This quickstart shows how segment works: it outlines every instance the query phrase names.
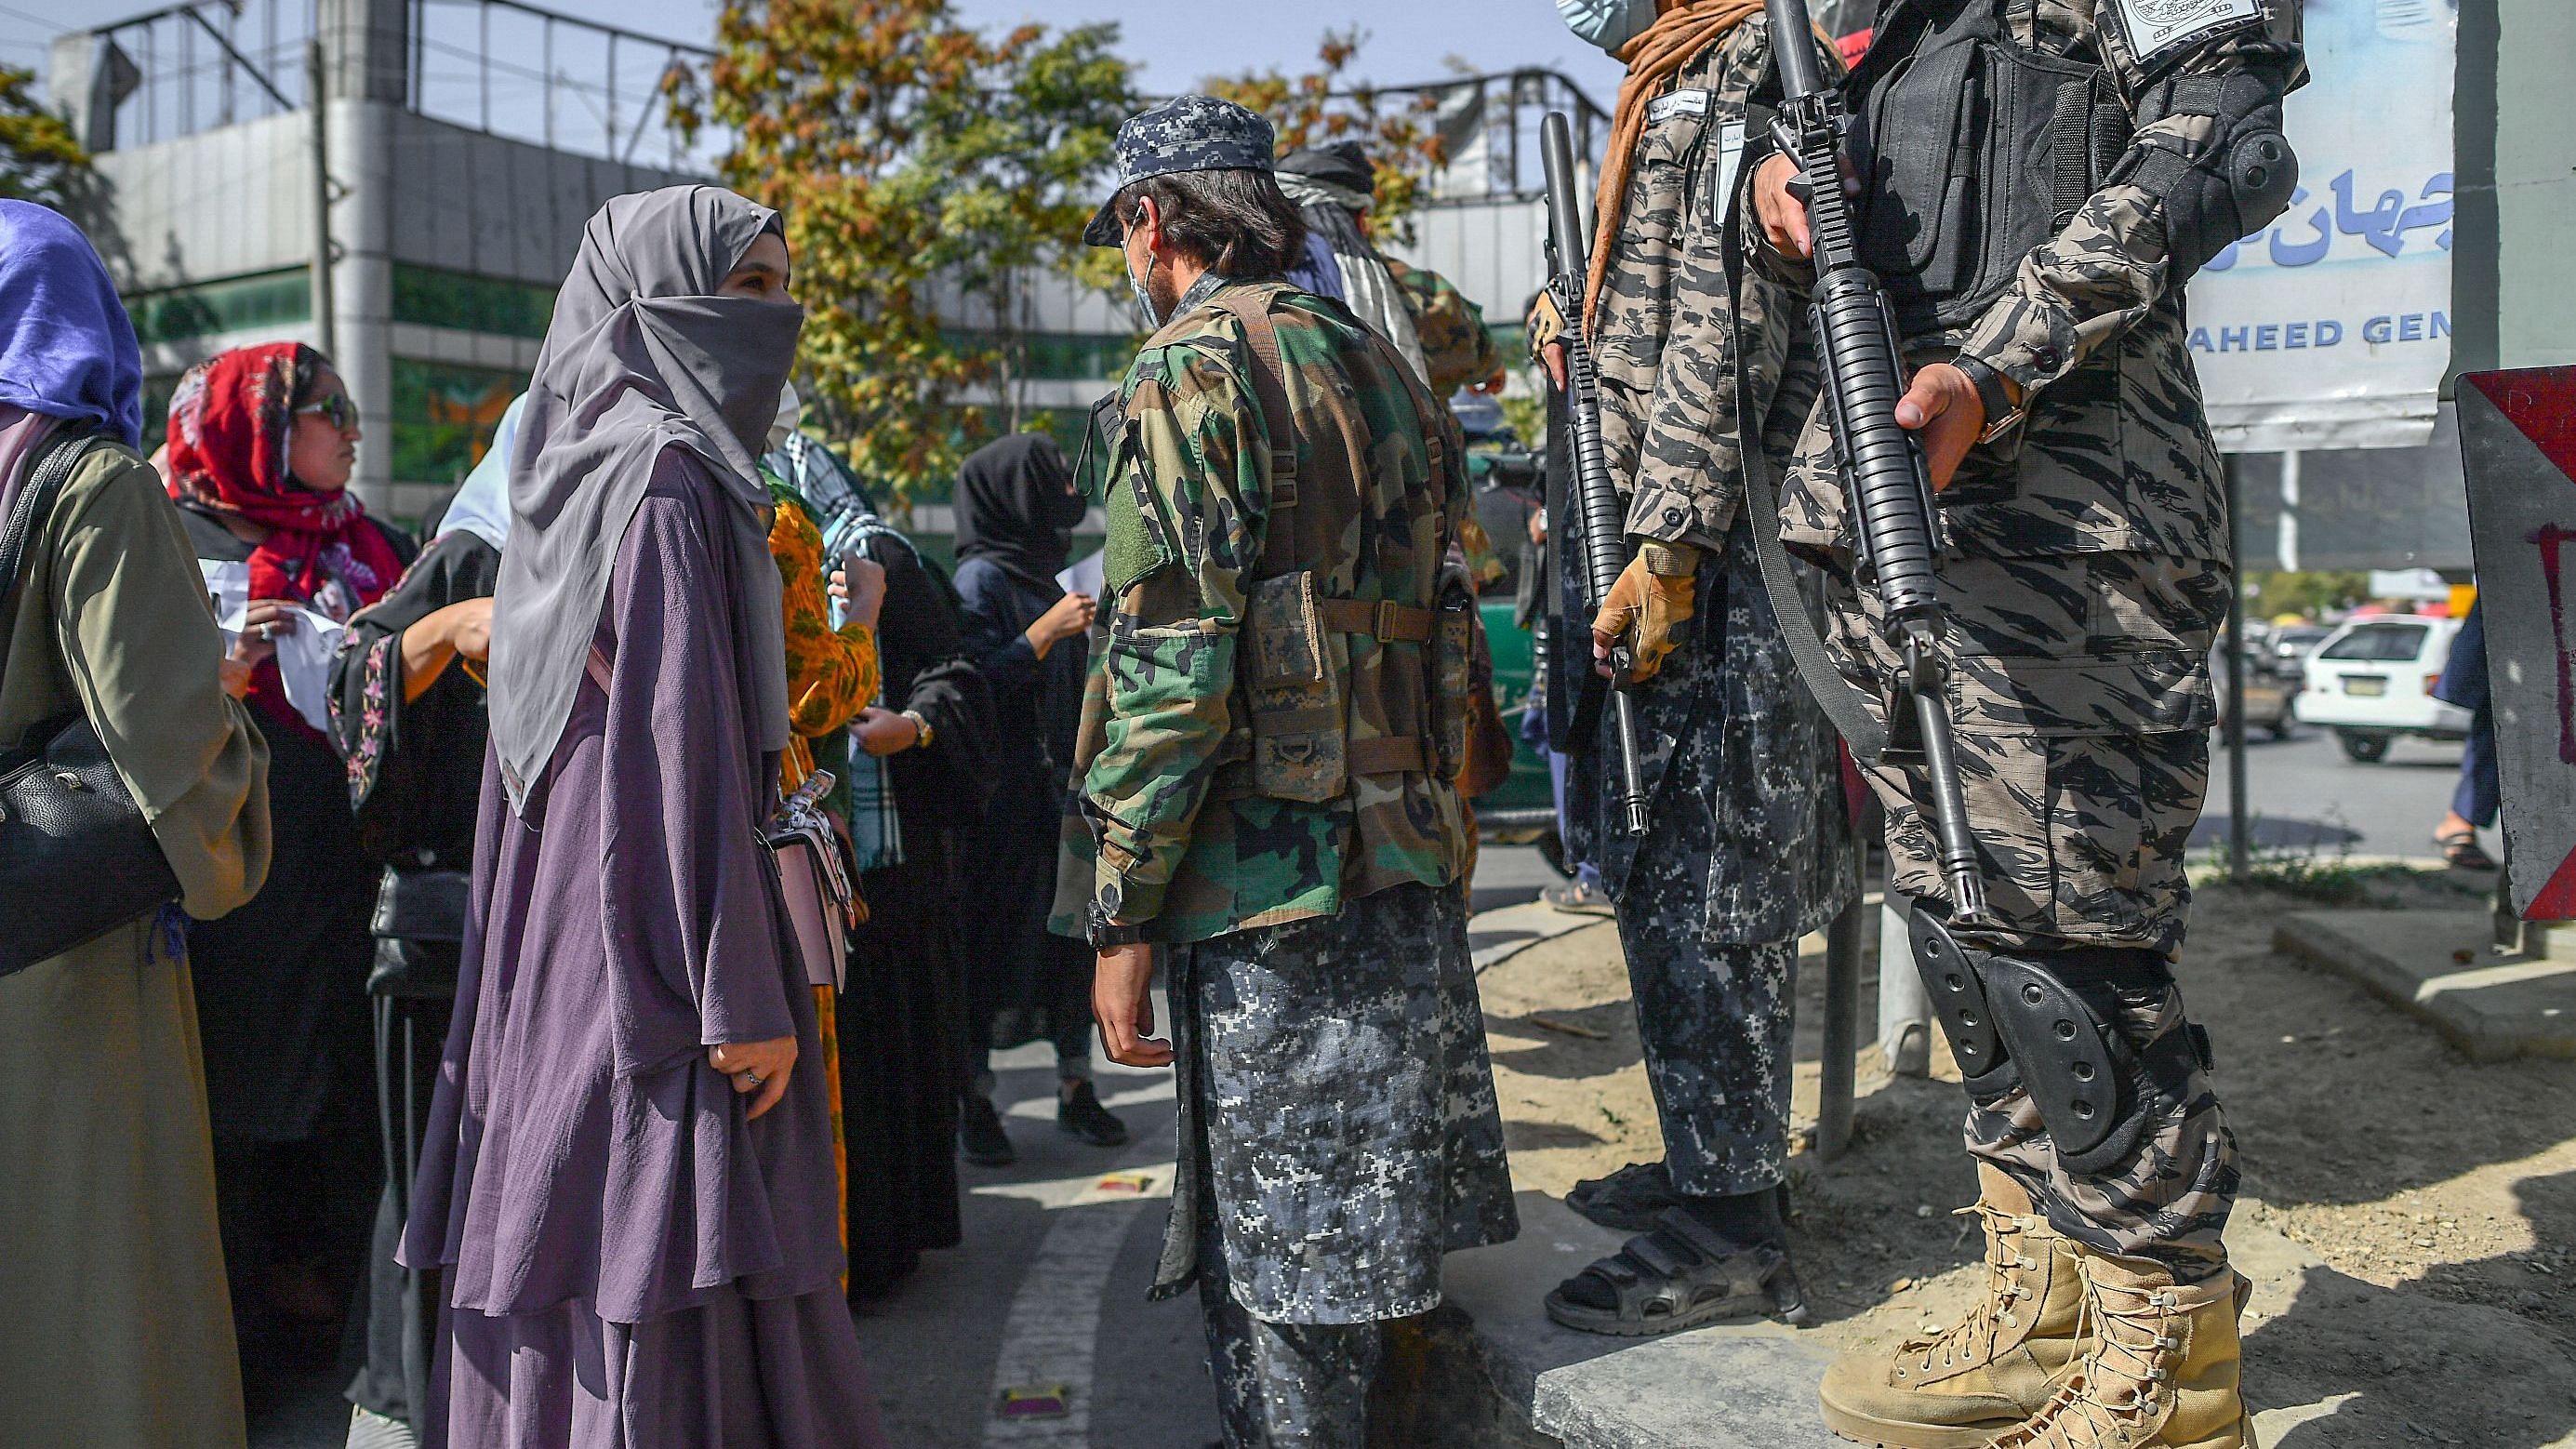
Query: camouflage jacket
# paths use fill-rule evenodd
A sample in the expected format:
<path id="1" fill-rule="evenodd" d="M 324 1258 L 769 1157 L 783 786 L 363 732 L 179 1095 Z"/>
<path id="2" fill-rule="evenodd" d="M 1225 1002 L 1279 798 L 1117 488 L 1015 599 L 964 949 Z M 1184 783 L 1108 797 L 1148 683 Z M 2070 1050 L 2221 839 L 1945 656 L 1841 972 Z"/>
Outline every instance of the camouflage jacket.
<path id="1" fill-rule="evenodd" d="M 1439 273 L 1390 258 L 1384 260 L 1415 326 L 1429 369 L 1429 382 L 1434 395 L 1445 400 L 1462 387 L 1482 383 L 1504 369 L 1504 363 L 1484 323 L 1483 310 Z"/>
<path id="2" fill-rule="evenodd" d="M 2207 150 L 2214 130 L 2204 117 L 2175 114 L 2144 127 L 2098 189 L 2057 233 L 2023 260 L 2011 288 L 1970 325 L 1909 359 L 1915 366 L 1952 356 L 1976 357 L 2023 387 L 2026 417 L 1997 440 L 1973 449 L 1940 500 L 1951 546 L 2005 558 L 2134 551 L 2198 560 L 2227 558 L 2227 522 L 2218 452 L 2206 424 L 2196 371 L 2188 353 L 2183 288 L 2168 284 L 2163 201 L 2132 182 L 2151 134 L 2195 158 Z M 2279 91 L 2302 79 L 2299 0 L 2262 0 L 2263 24 L 2222 34 L 2148 72 L 2131 53 L 2110 11 L 2133 0 L 2013 0 L 2003 11 L 2008 34 L 2022 47 L 2102 67 L 2131 110 L 2148 84 L 2172 76 L 2252 76 Z M 1848 521 L 1821 412 L 1803 434 L 1783 501 L 1783 537 L 1795 543 L 1840 550 Z M 1746 205 L 1743 230 L 1757 270 L 1787 279 L 1799 273 L 1767 246 Z"/>
<path id="3" fill-rule="evenodd" d="M 1725 230 L 1747 146 L 1749 97 L 1772 71 L 1766 20 L 1756 15 L 1683 67 L 1651 103 L 1589 338 L 1598 369 L 1604 442 L 1613 476 L 1629 496 L 1628 531 L 1633 539 L 1692 543 L 1713 554 L 1722 548 L 1743 496 L 1737 368 L 1746 370 L 1744 395 L 1759 409 L 1783 403 L 1802 419 L 1816 381 L 1813 339 L 1797 289 L 1770 273 L 1751 273 L 1730 283 Z"/>
<path id="4" fill-rule="evenodd" d="M 1238 670 L 1252 595 L 1272 522 L 1292 516 L 1272 507 L 1273 445 L 1255 389 L 1243 324 L 1215 303 L 1240 289 L 1271 299 L 1302 487 L 1295 509 L 1300 568 L 1315 569 L 1319 591 L 1332 599 L 1428 605 L 1470 496 L 1456 427 L 1400 361 L 1339 304 L 1273 283 L 1249 283 L 1208 294 L 1152 338 L 1125 375 L 1106 476 L 1108 639 L 1093 677 L 1076 767 L 1082 828 L 1069 828 L 1053 929 L 1080 935 L 1085 907 L 1161 942 L 1192 942 L 1243 929 L 1338 913 L 1344 901 L 1408 881 L 1442 886 L 1459 877 L 1467 846 L 1458 794 L 1438 773 L 1364 774 L 1355 769 L 1340 797 L 1313 804 L 1241 789 L 1250 735 Z M 1372 668 L 1391 676 L 1422 657 L 1422 646 L 1336 633 L 1325 646 L 1355 679 Z M 1362 498 L 1320 497 L 1318 451 L 1349 440 L 1369 459 Z M 1353 743 L 1391 734 L 1369 691 L 1354 686 L 1347 734 Z M 1443 429 L 1443 467 L 1434 476 L 1424 426 Z"/>

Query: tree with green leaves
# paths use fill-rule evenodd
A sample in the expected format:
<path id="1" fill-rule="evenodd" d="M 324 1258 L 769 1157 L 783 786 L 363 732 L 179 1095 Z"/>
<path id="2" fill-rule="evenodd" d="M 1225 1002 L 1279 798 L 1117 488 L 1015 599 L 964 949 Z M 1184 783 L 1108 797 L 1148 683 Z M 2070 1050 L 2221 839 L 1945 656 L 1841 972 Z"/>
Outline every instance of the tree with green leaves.
<path id="1" fill-rule="evenodd" d="M 0 65 L 0 197 L 29 200 L 60 208 L 68 205 L 79 174 L 87 169 L 90 160 L 66 122 L 38 102 L 33 90 L 35 75 L 27 70 Z"/>
<path id="2" fill-rule="evenodd" d="M 1319 46 L 1316 68 L 1292 78 L 1275 69 L 1207 80 L 1207 91 L 1266 116 L 1277 130 L 1279 154 L 1345 139 L 1362 141 L 1371 160 L 1374 185 L 1368 229 L 1377 243 L 1413 241 L 1412 220 L 1428 198 L 1431 174 L 1447 164 L 1446 146 L 1435 125 L 1437 97 L 1425 91 L 1400 101 L 1346 75 L 1367 40 L 1365 30 L 1326 31 Z"/>
<path id="3" fill-rule="evenodd" d="M 944 476 L 993 430 L 1021 425 L 1028 278 L 1051 270 L 1106 287 L 1118 281 L 1078 241 L 1112 157 L 1116 126 L 1138 107 L 1130 65 L 1115 53 L 1116 27 L 1098 24 L 1057 31 L 1030 24 L 993 36 L 962 22 L 949 0 L 737 0 L 720 13 L 717 58 L 703 79 L 678 71 L 664 81 L 674 124 L 686 137 L 713 123 L 735 137 L 719 168 L 728 185 L 783 212 L 806 320 L 799 374 L 817 422 L 862 473 L 904 500 Z"/>

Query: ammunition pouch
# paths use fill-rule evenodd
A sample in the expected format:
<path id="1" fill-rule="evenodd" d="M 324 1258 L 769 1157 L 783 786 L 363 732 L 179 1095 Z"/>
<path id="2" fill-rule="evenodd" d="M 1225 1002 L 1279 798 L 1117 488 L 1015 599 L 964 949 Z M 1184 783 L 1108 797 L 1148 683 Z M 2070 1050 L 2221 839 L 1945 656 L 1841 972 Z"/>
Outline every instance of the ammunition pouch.
<path id="1" fill-rule="evenodd" d="M 2091 63 L 2022 48 L 2001 22 L 2001 0 L 1967 0 L 1935 18 L 1918 7 L 1908 13 L 1923 34 L 1913 47 L 1879 42 L 1847 88 L 1858 100 L 1855 135 L 1864 200 L 1856 237 L 1860 259 L 1886 284 L 1902 336 L 1910 342 L 1970 325 L 2012 284 L 2023 259 L 2054 236 L 2107 180 L 2130 143 L 2131 118 L 2107 72 Z"/>
<path id="2" fill-rule="evenodd" d="M 1450 638 L 1470 626 L 1460 610 L 1433 608 L 1322 596 L 1312 569 L 1258 581 L 1250 590 L 1241 657 L 1242 715 L 1248 727 L 1234 763 L 1220 771 L 1220 792 L 1320 804 L 1343 797 L 1353 776 L 1418 773 L 1464 761 L 1465 742 L 1464 674 L 1468 645 Z M 1420 650 L 1435 676 L 1461 672 L 1460 697 L 1444 711 L 1434 677 L 1423 730 L 1407 733 L 1396 720 L 1387 736 L 1351 738 L 1354 637 L 1372 639 L 1378 647 L 1356 668 L 1377 672 L 1394 666 L 1399 648 Z"/>
<path id="3" fill-rule="evenodd" d="M 1439 581 L 1428 659 L 1430 674 L 1425 702 L 1426 737 L 1431 747 L 1433 771 L 1444 781 L 1457 781 L 1467 768 L 1474 685 L 1474 653 L 1477 645 L 1474 588 L 1464 567 L 1444 566 Z"/>

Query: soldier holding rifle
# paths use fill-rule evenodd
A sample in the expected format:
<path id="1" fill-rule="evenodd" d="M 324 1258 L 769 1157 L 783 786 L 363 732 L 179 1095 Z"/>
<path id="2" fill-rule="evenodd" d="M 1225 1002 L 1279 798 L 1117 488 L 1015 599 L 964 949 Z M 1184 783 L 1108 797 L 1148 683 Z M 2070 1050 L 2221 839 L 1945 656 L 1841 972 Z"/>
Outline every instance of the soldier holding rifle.
<path id="1" fill-rule="evenodd" d="M 1804 1317 L 1780 1203 L 1788 1158 L 1794 981 L 1800 935 L 1826 924 L 1849 894 L 1853 848 L 1830 725 L 1799 682 L 1753 558 L 1740 455 L 1764 447 L 1784 461 L 1818 385 L 1815 353 L 1794 288 L 1763 276 L 1730 288 L 1723 245 L 1749 127 L 1748 96 L 1770 73 L 1767 26 L 1758 0 L 1564 7 L 1572 29 L 1627 62 L 1593 220 L 1582 216 L 1561 117 L 1548 120 L 1555 262 L 1548 314 L 1567 337 L 1544 351 L 1573 417 L 1578 476 L 1589 464 L 1591 504 L 1550 520 L 1572 575 L 1592 582 L 1567 611 L 1590 625 L 1604 675 L 1622 662 L 1617 688 L 1571 752 L 1569 856 L 1597 862 L 1615 906 L 1666 1156 L 1578 1186 L 1568 1203 L 1596 1221 L 1640 1236 L 1547 1295 L 1550 1316 L 1584 1331 L 1645 1336 L 1763 1312 Z M 1578 537 L 1576 516 L 1601 520 Z M 1591 570 L 1577 561 L 1611 549 Z"/>
<path id="2" fill-rule="evenodd" d="M 1979 1165 L 1990 1278 L 1982 1307 L 1937 1339 L 1837 1364 L 1822 1389 L 1827 1422 L 1846 1436 L 1882 1446 L 2233 1449 L 2254 1441 L 2238 1391 L 2238 1278 L 2220 1237 L 2239 1184 L 2234 1144 L 2209 1083 L 2210 1042 L 2187 1018 L 2172 972 L 2186 917 L 2185 846 L 2203 801 L 2214 707 L 2206 663 L 2231 590 L 2220 467 L 2185 344 L 2184 283 L 2223 247 L 2277 217 L 2296 185 L 2280 100 L 2303 76 L 2295 0 L 1888 0 L 1868 52 L 1841 83 L 1782 64 L 1782 146 L 1755 162 L 1747 272 L 1813 283 L 1832 361 L 1828 390 L 1787 476 L 1780 537 L 1832 566 L 1828 666 L 1814 680 L 1890 812 L 1891 888 L 1911 899 L 1914 947 L 1972 1097 L 1965 1138 Z M 1770 0 L 1774 27 L 1805 26 L 1802 0 Z"/>

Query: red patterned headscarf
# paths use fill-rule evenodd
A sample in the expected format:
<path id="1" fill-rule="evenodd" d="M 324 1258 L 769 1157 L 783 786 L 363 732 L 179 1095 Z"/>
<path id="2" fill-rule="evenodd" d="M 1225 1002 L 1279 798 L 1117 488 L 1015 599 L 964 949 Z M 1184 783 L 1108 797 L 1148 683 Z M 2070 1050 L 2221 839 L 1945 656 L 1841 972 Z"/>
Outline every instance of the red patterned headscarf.
<path id="1" fill-rule="evenodd" d="M 289 462 L 298 388 L 328 365 L 318 353 L 300 343 L 278 343 L 233 349 L 195 366 L 183 378 L 171 402 L 167 452 L 171 495 L 198 508 L 266 527 L 271 533 L 250 555 L 250 598 L 296 600 L 341 621 L 390 590 L 401 570 L 399 556 L 353 493 L 317 493 L 292 479 Z"/>

